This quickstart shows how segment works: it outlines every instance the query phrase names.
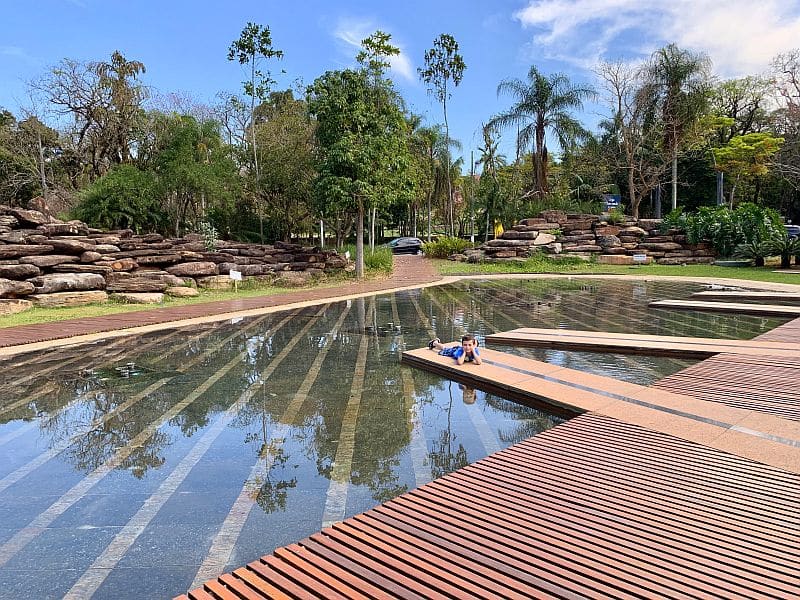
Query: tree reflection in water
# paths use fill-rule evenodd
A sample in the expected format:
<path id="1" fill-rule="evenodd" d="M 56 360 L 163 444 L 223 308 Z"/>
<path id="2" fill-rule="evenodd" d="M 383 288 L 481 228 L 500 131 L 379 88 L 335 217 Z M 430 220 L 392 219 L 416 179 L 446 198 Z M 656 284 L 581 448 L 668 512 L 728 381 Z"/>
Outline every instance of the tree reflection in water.
<path id="1" fill-rule="evenodd" d="M 486 401 L 487 405 L 504 414 L 510 419 L 514 420 L 513 426 L 507 429 L 498 429 L 498 438 L 503 442 L 510 445 L 527 439 L 564 422 L 564 418 L 548 414 L 512 401 L 506 400 L 490 394 L 486 394 Z"/>
<path id="2" fill-rule="evenodd" d="M 454 452 L 454 444 L 457 436 L 452 432 L 452 421 L 453 395 L 452 388 L 453 384 L 451 380 L 448 384 L 449 401 L 445 410 L 447 417 L 447 425 L 432 442 L 432 449 L 429 454 L 432 476 L 435 479 L 468 465 L 467 451 L 460 442 Z"/>

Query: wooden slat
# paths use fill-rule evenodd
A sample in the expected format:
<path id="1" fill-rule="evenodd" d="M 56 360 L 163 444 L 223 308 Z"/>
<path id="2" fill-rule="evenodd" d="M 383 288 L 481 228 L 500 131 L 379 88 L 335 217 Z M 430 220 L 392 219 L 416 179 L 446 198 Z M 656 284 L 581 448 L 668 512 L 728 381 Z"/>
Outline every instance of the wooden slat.
<path id="1" fill-rule="evenodd" d="M 743 300 L 766 301 L 791 302 L 800 302 L 800 293 L 786 292 L 762 291 L 738 290 L 727 291 L 719 290 L 708 290 L 691 294 L 691 297 L 706 300 Z"/>
<path id="2" fill-rule="evenodd" d="M 800 306 L 792 306 L 770 305 L 717 302 L 709 302 L 685 300 L 660 300 L 650 302 L 649 306 L 653 308 L 667 308 L 671 309 L 705 311 L 711 312 L 734 313 L 744 315 L 755 315 L 779 317 L 783 316 L 790 317 L 800 316 Z"/>
<path id="3" fill-rule="evenodd" d="M 800 357 L 800 344 L 783 342 L 682 337 L 554 329 L 532 328 L 520 328 L 485 336 L 488 343 L 514 346 L 631 354 L 682 357 L 708 357 L 722 352 L 745 355 L 779 357 Z"/>

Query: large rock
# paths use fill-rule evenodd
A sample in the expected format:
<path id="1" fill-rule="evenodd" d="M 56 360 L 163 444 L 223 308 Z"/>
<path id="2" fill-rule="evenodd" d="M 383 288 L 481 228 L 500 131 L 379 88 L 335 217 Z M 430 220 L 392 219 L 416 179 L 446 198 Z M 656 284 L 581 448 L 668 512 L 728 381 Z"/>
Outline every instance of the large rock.
<path id="1" fill-rule="evenodd" d="M 198 290 L 190 287 L 177 286 L 174 286 L 166 288 L 165 293 L 170 296 L 175 297 L 195 297 L 199 295 Z"/>
<path id="2" fill-rule="evenodd" d="M 87 251 L 93 251 L 96 245 L 85 241 L 64 239 L 58 238 L 48 239 L 48 244 L 54 247 L 54 251 L 69 254 L 73 254 L 80 255 Z"/>
<path id="3" fill-rule="evenodd" d="M 10 215 L 4 215 L 0 214 L 0 226 L 11 228 L 15 228 L 19 225 L 19 221 L 14 216 Z"/>
<path id="4" fill-rule="evenodd" d="M 79 260 L 83 263 L 92 263 L 102 259 L 103 255 L 95 251 L 87 251 L 82 253 Z"/>
<path id="5" fill-rule="evenodd" d="M 91 273 L 57 273 L 33 277 L 30 281 L 35 287 L 35 294 L 45 294 L 69 291 L 102 290 L 106 284 L 104 277 L 102 275 Z"/>
<path id="6" fill-rule="evenodd" d="M 138 293 L 163 292 L 167 289 L 168 285 L 161 280 L 144 277 L 133 276 L 128 278 L 122 278 L 118 280 L 108 282 L 105 289 L 109 292 L 133 292 Z"/>
<path id="7" fill-rule="evenodd" d="M 644 236 L 648 235 L 646 231 L 642 228 L 637 226 L 629 226 L 631 227 L 626 227 L 620 230 L 619 234 L 625 236 L 623 235 L 634 236 Z"/>
<path id="8" fill-rule="evenodd" d="M 40 212 L 32 210 L 27 210 L 16 208 L 12 208 L 7 212 L 13 216 L 22 224 L 28 226 L 37 227 L 50 222 L 50 218 Z"/>
<path id="9" fill-rule="evenodd" d="M 164 297 L 164 293 L 127 293 L 123 292 L 121 293 L 115 293 L 110 295 L 110 298 L 116 301 L 133 304 L 158 304 L 163 302 Z"/>
<path id="10" fill-rule="evenodd" d="M 177 263 L 181 261 L 182 257 L 178 254 L 166 254 L 162 255 L 157 255 L 141 256 L 137 258 L 138 265 L 160 265 Z"/>
<path id="11" fill-rule="evenodd" d="M 227 275 L 215 275 L 217 276 L 199 277 L 196 280 L 199 288 L 223 290 L 232 289 L 234 286 L 233 280 Z"/>
<path id="12" fill-rule="evenodd" d="M 120 251 L 120 249 L 117 245 L 109 244 L 103 243 L 105 244 L 96 244 L 93 249 L 93 251 L 103 254 L 115 253 Z"/>
<path id="13" fill-rule="evenodd" d="M 683 246 L 675 242 L 664 242 L 660 243 L 640 243 L 639 246 L 644 249 L 655 251 L 669 252 L 677 250 L 682 250 Z"/>
<path id="14" fill-rule="evenodd" d="M 63 292 L 48 294 L 36 294 L 29 297 L 37 306 L 44 307 L 66 307 L 86 305 L 86 304 L 101 303 L 107 301 L 108 296 L 105 291 L 74 291 L 70 292 Z"/>
<path id="15" fill-rule="evenodd" d="M 301 287 L 310 284 L 312 280 L 312 275 L 304 271 L 286 271 L 278 274 L 275 280 L 275 285 L 279 287 Z"/>
<path id="16" fill-rule="evenodd" d="M 599 235 L 596 242 L 601 248 L 606 249 L 621 247 L 621 242 L 619 238 L 615 235 L 607 234 L 609 235 Z"/>
<path id="17" fill-rule="evenodd" d="M 46 254 L 54 251 L 54 247 L 51 245 L 27 244 L 0 244 L 0 259 L 13 258 Z"/>
<path id="18" fill-rule="evenodd" d="M 2 299 L 0 302 L 0 316 L 8 315 L 18 313 L 32 308 L 33 304 L 31 301 L 19 299 Z"/>
<path id="19" fill-rule="evenodd" d="M 51 267 L 52 271 L 60 273 L 92 273 L 99 274 L 104 276 L 114 271 L 109 267 L 90 264 L 82 264 L 64 263 L 66 264 L 61 264 Z"/>
<path id="20" fill-rule="evenodd" d="M 110 268 L 114 271 L 124 272 L 127 271 L 132 271 L 138 267 L 138 263 L 134 259 L 128 258 L 122 258 L 114 260 L 97 261 L 96 264 L 100 266 L 106 266 Z"/>
<path id="21" fill-rule="evenodd" d="M 30 277 L 35 277 L 41 273 L 40 269 L 34 265 L 30 264 L 18 264 L 4 265 L 0 264 L 0 278 L 14 279 L 19 280 L 26 279 Z"/>
<path id="22" fill-rule="evenodd" d="M 65 223 L 49 223 L 37 226 L 37 229 L 47 236 L 83 235 L 87 235 L 89 231 L 87 225 L 79 221 L 72 221 Z"/>
<path id="23" fill-rule="evenodd" d="M 14 298 L 20 296 L 25 296 L 34 292 L 34 286 L 31 282 L 25 281 L 17 281 L 6 279 L 0 279 L 0 298 Z"/>
<path id="24" fill-rule="evenodd" d="M 539 235 L 534 239 L 533 244 L 536 246 L 540 246 L 550 244 L 556 241 L 556 236 L 552 234 L 542 232 L 538 234 Z"/>
<path id="25" fill-rule="evenodd" d="M 79 262 L 79 257 L 72 255 L 44 255 L 42 256 L 27 256 L 19 259 L 21 264 L 27 264 L 42 268 L 53 267 L 51 266 L 67 263 L 75 263 Z"/>
<path id="26" fill-rule="evenodd" d="M 216 275 L 220 272 L 215 262 L 188 262 L 175 265 L 167 268 L 166 271 L 171 274 L 178 276 L 189 276 L 191 277 Z"/>

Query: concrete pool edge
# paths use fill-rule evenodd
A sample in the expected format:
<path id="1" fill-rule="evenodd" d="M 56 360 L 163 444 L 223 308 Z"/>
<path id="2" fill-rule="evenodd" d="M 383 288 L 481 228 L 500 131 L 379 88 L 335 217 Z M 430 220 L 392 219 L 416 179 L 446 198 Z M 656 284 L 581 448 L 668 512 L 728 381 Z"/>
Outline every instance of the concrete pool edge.
<path id="1" fill-rule="evenodd" d="M 542 279 L 643 281 L 648 282 L 665 281 L 754 288 L 767 291 L 800 291 L 800 284 L 789 284 L 735 279 L 671 276 L 596 274 L 478 274 L 442 276 L 439 280 L 415 283 L 411 285 L 400 285 L 350 294 L 334 294 L 320 298 L 243 310 L 232 310 L 191 318 L 166 320 L 162 322 L 130 327 L 115 328 L 84 334 L 72 335 L 68 333 L 45 340 L 0 347 L 0 359 L 35 351 L 95 342 L 100 340 L 180 328 L 193 325 L 261 315 L 288 310 L 313 306 L 328 302 L 337 302 L 389 293 L 419 289 L 470 280 L 523 280 Z M 49 324 L 55 329 L 67 322 L 80 322 L 81 318 L 67 321 L 57 321 Z M 0 334 L 17 329 L 19 327 L 0 328 Z M 113 321 L 119 315 L 108 315 L 108 320 Z M 140 311 L 151 315 L 153 311 Z M 334 292 L 338 288 L 327 288 Z M 269 296 L 269 298 L 278 298 L 281 296 Z M 234 303 L 239 301 L 221 301 Z M 136 313 L 123 313 L 129 315 Z"/>

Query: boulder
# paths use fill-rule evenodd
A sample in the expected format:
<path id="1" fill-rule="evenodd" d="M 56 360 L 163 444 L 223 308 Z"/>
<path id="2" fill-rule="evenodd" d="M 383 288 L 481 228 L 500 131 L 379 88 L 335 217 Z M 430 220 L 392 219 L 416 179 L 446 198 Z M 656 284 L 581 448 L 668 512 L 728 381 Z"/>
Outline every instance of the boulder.
<path id="1" fill-rule="evenodd" d="M 199 288 L 223 290 L 232 289 L 234 284 L 228 275 L 215 275 L 217 276 L 197 277 L 196 280 Z"/>
<path id="2" fill-rule="evenodd" d="M 216 275 L 221 271 L 215 262 L 186 262 L 169 267 L 165 270 L 170 274 L 178 276 L 189 276 L 191 277 Z"/>
<path id="3" fill-rule="evenodd" d="M 51 245 L 27 244 L 0 244 L 0 259 L 10 258 L 25 257 L 35 255 L 40 255 L 53 252 L 55 248 Z"/>
<path id="4" fill-rule="evenodd" d="M 640 243 L 639 246 L 645 249 L 655 251 L 669 252 L 683 249 L 682 245 L 674 242 L 652 243 Z"/>
<path id="5" fill-rule="evenodd" d="M 102 259 L 103 255 L 95 251 L 87 251 L 82 253 L 79 260 L 83 263 L 92 263 Z"/>
<path id="6" fill-rule="evenodd" d="M 76 263 L 80 260 L 77 256 L 63 255 L 45 255 L 43 256 L 28 256 L 20 258 L 20 263 L 33 265 L 40 268 L 53 267 L 51 266 L 67 263 Z"/>
<path id="7" fill-rule="evenodd" d="M 104 254 L 120 252 L 120 250 L 118 246 L 111 244 L 96 244 L 92 251 Z"/>
<path id="8" fill-rule="evenodd" d="M 562 223 L 567 221 L 567 216 L 566 212 L 557 210 L 547 210 L 540 213 L 539 217 L 547 222 L 552 223 Z M 525 219 L 524 224 L 529 224 L 527 219 L 526 221 Z"/>
<path id="9" fill-rule="evenodd" d="M 21 280 L 36 276 L 41 273 L 40 269 L 36 266 L 31 264 L 11 264 L 9 265 L 0 265 L 0 278 Z"/>
<path id="10" fill-rule="evenodd" d="M 139 265 L 160 265 L 178 263 L 183 259 L 179 254 L 164 254 L 162 255 L 156 255 L 140 256 L 136 259 Z"/>
<path id="11" fill-rule="evenodd" d="M 619 238 L 615 235 L 608 234 L 610 235 L 599 235 L 596 242 L 601 248 L 606 249 L 621 247 L 621 243 Z"/>
<path id="12" fill-rule="evenodd" d="M 579 245 L 568 248 L 564 251 L 572 253 L 574 252 L 587 253 L 597 253 L 602 252 L 603 249 L 599 246 L 595 245 Z"/>
<path id="13" fill-rule="evenodd" d="M 199 291 L 191 287 L 177 286 L 166 287 L 165 292 L 166 294 L 173 297 L 195 297 L 199 295 Z"/>
<path id="14" fill-rule="evenodd" d="M 17 219 L 21 225 L 36 227 L 50 222 L 50 218 L 38 211 L 15 208 L 11 208 L 8 213 Z"/>
<path id="15" fill-rule="evenodd" d="M 29 297 L 37 306 L 44 307 L 60 307 L 79 306 L 89 304 L 107 302 L 108 296 L 105 291 L 72 291 L 70 292 L 61 292 L 49 294 L 36 294 Z"/>
<path id="16" fill-rule="evenodd" d="M 80 264 L 64 263 L 66 264 L 61 264 L 51 267 L 51 271 L 62 273 L 92 273 L 99 274 L 104 276 L 113 272 L 113 270 L 109 267 L 90 264 Z"/>
<path id="17" fill-rule="evenodd" d="M 163 293 L 124 293 L 114 293 L 110 295 L 111 299 L 119 302 L 133 304 L 158 304 L 163 302 L 164 297 Z"/>
<path id="18" fill-rule="evenodd" d="M 16 299 L 2 299 L 0 302 L 0 316 L 8 315 L 18 313 L 32 308 L 33 302 L 28 300 Z"/>
<path id="19" fill-rule="evenodd" d="M 312 280 L 312 275 L 305 271 L 286 271 L 279 273 L 275 281 L 275 285 L 279 287 L 301 287 L 310 284 Z"/>
<path id="20" fill-rule="evenodd" d="M 67 291 L 99 290 L 104 288 L 106 284 L 104 277 L 102 275 L 91 273 L 53 273 L 55 274 L 41 275 L 28 280 L 35 286 L 35 294 L 46 294 Z"/>
<path id="21" fill-rule="evenodd" d="M 38 226 L 37 229 L 47 236 L 81 235 L 86 235 L 89 233 L 87 225 L 79 221 L 72 221 L 65 223 L 48 223 Z"/>
<path id="22" fill-rule="evenodd" d="M 4 227 L 8 227 L 9 229 L 18 227 L 19 221 L 13 216 L 0 214 L 0 226 Z"/>
<path id="23" fill-rule="evenodd" d="M 546 233 L 539 233 L 535 240 L 534 238 L 533 244 L 536 246 L 540 246 L 550 244 L 556 241 L 556 236 L 552 234 Z"/>
<path id="24" fill-rule="evenodd" d="M 639 236 L 644 236 L 648 235 L 646 231 L 642 228 L 637 226 L 631 226 L 620 229 L 619 233 L 620 235 Z"/>
<path id="25" fill-rule="evenodd" d="M 128 258 L 119 258 L 121 259 L 98 261 L 95 264 L 99 266 L 106 266 L 112 269 L 113 271 L 118 272 L 132 271 L 138 267 L 138 263 L 134 259 Z"/>
<path id="26" fill-rule="evenodd" d="M 557 255 L 562 253 L 563 249 L 563 245 L 559 242 L 553 242 L 555 243 L 548 244 L 544 246 L 539 247 L 540 249 L 545 251 L 546 253 L 551 254 Z"/>
<path id="27" fill-rule="evenodd" d="M 0 279 L 0 298 L 14 298 L 18 296 L 25 296 L 34 293 L 34 286 L 31 282 L 25 281 L 18 281 L 6 279 Z"/>
<path id="28" fill-rule="evenodd" d="M 84 241 L 55 238 L 48 240 L 48 244 L 52 246 L 56 252 L 79 255 L 87 251 L 94 250 L 95 244 Z"/>
<path id="29" fill-rule="evenodd" d="M 168 286 L 165 282 L 159 280 L 146 277 L 142 277 L 132 276 L 133 277 L 122 278 L 115 280 L 109 281 L 106 286 L 107 292 L 133 292 L 140 293 L 159 292 L 164 292 Z"/>

